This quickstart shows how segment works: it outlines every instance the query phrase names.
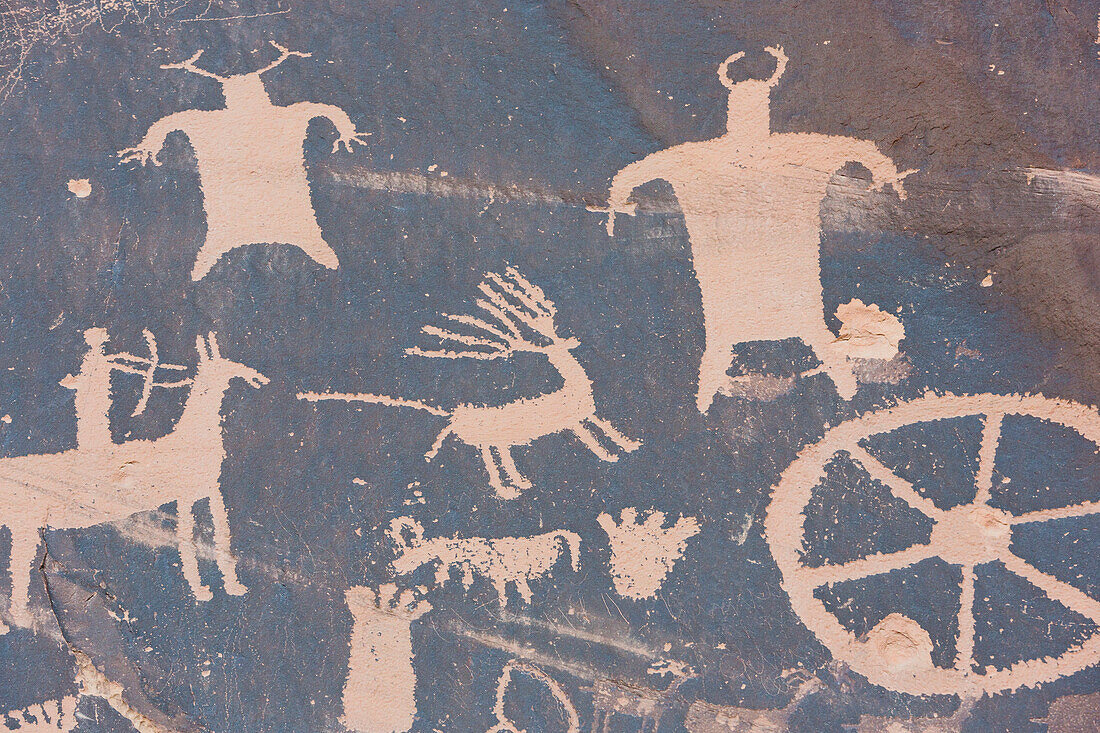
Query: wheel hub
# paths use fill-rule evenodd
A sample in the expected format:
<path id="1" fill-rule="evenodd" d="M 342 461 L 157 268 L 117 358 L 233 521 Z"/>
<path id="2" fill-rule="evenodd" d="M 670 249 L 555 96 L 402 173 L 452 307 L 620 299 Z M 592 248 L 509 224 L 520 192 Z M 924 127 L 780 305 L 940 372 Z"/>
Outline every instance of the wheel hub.
<path id="1" fill-rule="evenodd" d="M 961 565 L 975 565 L 996 560 L 1008 552 L 1012 537 L 1009 514 L 983 504 L 977 505 L 971 504 L 953 508 L 937 518 L 937 523 L 933 529 L 931 541 L 938 555 L 949 563 Z"/>

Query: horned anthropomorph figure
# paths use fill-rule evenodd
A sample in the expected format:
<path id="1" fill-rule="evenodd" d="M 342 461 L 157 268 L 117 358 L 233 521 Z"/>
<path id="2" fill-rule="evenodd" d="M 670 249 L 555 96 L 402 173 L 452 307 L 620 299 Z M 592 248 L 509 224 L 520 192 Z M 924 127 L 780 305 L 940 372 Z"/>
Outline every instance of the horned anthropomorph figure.
<path id="1" fill-rule="evenodd" d="M 658 151 L 616 173 L 610 189 L 608 232 L 613 233 L 616 212 L 635 213 L 629 200 L 635 188 L 659 178 L 673 186 L 687 225 L 695 273 L 701 289 L 706 341 L 698 380 L 697 407 L 705 413 L 725 381 L 734 344 L 800 338 L 812 347 L 842 399 L 852 398 L 858 386 L 843 343 L 825 324 L 820 264 L 820 207 L 832 176 L 851 161 L 865 165 L 872 173 L 876 190 L 890 183 L 901 198 L 906 194 L 900 181 L 912 171 L 903 172 L 871 142 L 843 136 L 808 133 L 772 133 L 770 121 L 770 92 L 785 71 L 788 58 L 780 48 L 768 47 L 778 66 L 769 80 L 730 81 L 728 67 L 744 55 L 741 51 L 727 58 L 717 69 L 722 83 L 728 90 L 727 133 L 708 141 L 686 143 Z"/>
<path id="2" fill-rule="evenodd" d="M 332 149 L 335 153 L 341 145 L 350 152 L 352 143 L 363 143 L 366 133 L 359 133 L 344 109 L 328 104 L 301 102 L 282 107 L 272 104 L 260 76 L 291 56 L 310 57 L 308 53 L 292 51 L 272 42 L 281 55 L 262 69 L 246 74 L 221 76 L 196 66 L 201 50 L 185 62 L 162 65 L 162 69 L 181 69 L 221 82 L 226 108 L 217 110 L 190 110 L 171 114 L 154 123 L 140 143 L 119 153 L 123 161 L 160 164 L 158 156 L 169 133 L 177 130 L 188 136 L 197 158 L 208 230 L 191 274 L 194 281 L 201 280 L 227 251 L 254 243 L 286 244 L 296 246 L 321 265 L 334 270 L 338 265 L 337 256 L 324 239 L 312 205 L 302 149 L 310 121 L 321 116 L 334 123 L 339 136 Z"/>

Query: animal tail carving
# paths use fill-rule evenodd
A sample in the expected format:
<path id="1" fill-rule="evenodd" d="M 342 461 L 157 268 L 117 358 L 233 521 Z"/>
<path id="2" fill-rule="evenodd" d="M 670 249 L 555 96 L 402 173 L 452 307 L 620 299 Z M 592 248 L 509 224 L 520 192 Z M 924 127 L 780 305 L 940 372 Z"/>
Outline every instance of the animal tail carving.
<path id="1" fill-rule="evenodd" d="M 399 398 L 369 393 L 334 393 L 302 392 L 297 394 L 298 399 L 316 402 L 326 400 L 353 402 L 364 402 L 374 404 L 379 404 L 394 407 L 404 407 L 421 410 L 440 417 L 450 417 L 450 413 L 438 407 L 422 401 Z"/>

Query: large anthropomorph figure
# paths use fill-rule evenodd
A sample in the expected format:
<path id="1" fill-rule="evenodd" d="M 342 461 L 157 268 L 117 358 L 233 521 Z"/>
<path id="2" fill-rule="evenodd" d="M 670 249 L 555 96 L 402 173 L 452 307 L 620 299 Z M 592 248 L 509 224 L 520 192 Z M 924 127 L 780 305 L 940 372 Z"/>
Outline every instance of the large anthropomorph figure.
<path id="1" fill-rule="evenodd" d="M 197 156 L 208 230 L 191 274 L 194 280 L 201 280 L 224 254 L 237 247 L 257 243 L 286 244 L 296 246 L 321 265 L 334 270 L 338 265 L 337 255 L 324 240 L 312 206 L 303 150 L 309 121 L 317 117 L 328 118 L 340 133 L 332 152 L 342 145 L 348 150 L 363 138 L 345 111 L 333 105 L 305 102 L 280 107 L 272 104 L 260 76 L 290 56 L 309 57 L 306 53 L 292 52 L 272 42 L 280 52 L 280 57 L 255 73 L 221 77 L 196 66 L 201 50 L 184 63 L 164 65 L 160 68 L 183 69 L 221 82 L 226 107 L 218 110 L 190 110 L 172 114 L 154 123 L 142 142 L 119 153 L 124 162 L 159 163 L 157 157 L 169 132 L 180 131 L 187 135 Z"/>
<path id="2" fill-rule="evenodd" d="M 833 174 L 850 162 L 859 162 L 871 170 L 876 190 L 888 183 L 904 198 L 901 181 L 906 175 L 871 142 L 843 136 L 806 133 L 772 133 L 770 127 L 770 91 L 782 75 L 788 59 L 780 48 L 765 49 L 777 59 L 777 69 L 768 80 L 729 81 L 728 66 L 744 55 L 739 51 L 719 65 L 719 78 L 729 91 L 726 134 L 711 140 L 681 144 L 655 153 L 622 169 L 615 176 L 610 189 L 608 232 L 613 233 L 615 212 L 634 213 L 628 200 L 635 188 L 657 178 L 672 184 L 686 221 L 695 272 L 701 289 L 706 341 L 699 374 L 697 400 L 699 411 L 706 412 L 725 382 L 734 344 L 800 338 L 812 347 L 843 400 L 853 396 L 858 386 L 843 345 L 825 324 L 820 268 L 820 207 Z"/>

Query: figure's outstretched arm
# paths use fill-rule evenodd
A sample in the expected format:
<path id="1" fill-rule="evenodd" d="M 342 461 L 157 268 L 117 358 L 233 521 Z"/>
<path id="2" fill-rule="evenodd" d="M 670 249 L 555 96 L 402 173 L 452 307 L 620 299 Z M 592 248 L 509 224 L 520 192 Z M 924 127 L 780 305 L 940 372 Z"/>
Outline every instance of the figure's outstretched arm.
<path id="1" fill-rule="evenodd" d="M 858 162 L 868 168 L 872 174 L 874 190 L 882 190 L 886 184 L 891 184 L 900 199 L 904 200 L 907 196 L 902 182 L 904 178 L 916 171 L 914 169 L 899 171 L 893 160 L 879 151 L 874 143 L 862 140 L 851 139 L 845 141 L 844 146 L 843 160 L 839 162 L 838 168 L 850 161 Z"/>
<path id="2" fill-rule="evenodd" d="M 635 189 L 648 182 L 662 177 L 663 150 L 628 165 L 619 171 L 614 177 L 611 184 L 609 193 L 607 229 L 609 236 L 613 235 L 616 212 L 634 215 L 636 211 L 636 205 L 628 202 Z"/>
<path id="3" fill-rule="evenodd" d="M 152 163 L 160 166 L 159 154 L 162 149 L 168 134 L 174 131 L 185 131 L 185 122 L 190 112 L 179 112 L 167 116 L 159 120 L 152 125 L 143 139 L 135 146 L 121 150 L 118 155 L 123 163 L 136 162 L 140 164 Z"/>
<path id="4" fill-rule="evenodd" d="M 308 102 L 302 102 L 292 106 L 303 111 L 311 118 L 322 117 L 331 121 L 337 129 L 338 137 L 333 145 L 332 152 L 335 153 L 342 146 L 349 153 L 353 143 L 366 144 L 365 138 L 372 133 L 359 132 L 347 113 L 339 107 L 327 104 Z"/>

